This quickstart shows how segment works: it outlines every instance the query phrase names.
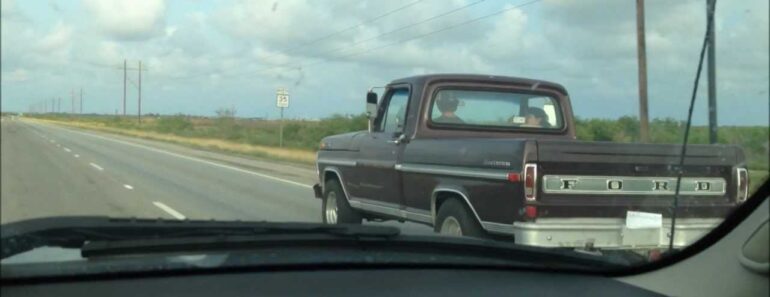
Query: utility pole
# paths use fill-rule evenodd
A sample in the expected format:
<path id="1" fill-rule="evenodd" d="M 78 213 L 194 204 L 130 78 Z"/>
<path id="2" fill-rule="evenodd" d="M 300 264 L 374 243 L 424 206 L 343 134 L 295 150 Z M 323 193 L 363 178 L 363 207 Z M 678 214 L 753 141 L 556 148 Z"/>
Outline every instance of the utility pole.
<path id="1" fill-rule="evenodd" d="M 126 93 L 127 73 L 127 61 L 128 60 L 124 59 L 124 63 L 123 67 L 124 73 L 124 79 L 123 106 L 123 116 L 127 115 L 126 114 Z"/>
<path id="2" fill-rule="evenodd" d="M 74 89 L 71 89 L 71 114 L 74 114 L 75 112 L 75 98 Z"/>
<path id="3" fill-rule="evenodd" d="M 57 109 L 57 113 L 61 113 L 61 97 L 58 97 Z"/>
<path id="4" fill-rule="evenodd" d="M 640 130 L 640 140 L 645 143 L 649 141 L 648 97 L 647 84 L 646 46 L 645 27 L 644 4 L 644 0 L 636 0 L 637 35 L 638 55 L 638 70 L 639 92 L 639 108 Z"/>
<path id="5" fill-rule="evenodd" d="M 715 50 L 715 29 L 713 26 L 714 22 L 715 4 L 715 0 L 707 0 L 707 21 L 709 25 L 708 32 L 708 38 L 709 42 L 708 47 L 708 58 L 707 62 L 708 80 L 708 98 L 709 120 L 709 139 L 711 144 L 717 143 L 717 115 L 716 92 L 716 73 Z"/>
<path id="6" fill-rule="evenodd" d="M 138 117 L 138 121 L 141 125 L 141 78 L 142 68 L 142 64 L 141 59 L 138 64 L 138 111 L 137 115 Z"/>
<path id="7" fill-rule="evenodd" d="M 81 114 L 82 116 L 83 110 L 83 90 L 81 86 L 80 90 L 79 103 L 79 114 Z"/>
<path id="8" fill-rule="evenodd" d="M 55 100 L 57 99 L 53 98 L 52 97 L 51 104 L 51 113 L 55 112 Z"/>

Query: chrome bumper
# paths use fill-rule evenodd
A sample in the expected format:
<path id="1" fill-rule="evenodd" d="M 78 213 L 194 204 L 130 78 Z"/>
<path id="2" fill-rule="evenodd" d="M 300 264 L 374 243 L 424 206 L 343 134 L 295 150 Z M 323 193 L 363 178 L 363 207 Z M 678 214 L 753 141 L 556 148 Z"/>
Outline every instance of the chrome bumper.
<path id="1" fill-rule="evenodd" d="M 630 229 L 626 227 L 624 219 L 601 218 L 545 218 L 530 222 L 513 222 L 512 231 L 517 244 L 545 247 L 566 247 L 579 248 L 590 246 L 597 248 L 618 249 L 643 249 L 668 247 L 670 234 L 671 219 L 663 219 L 662 228 L 640 229 Z M 681 248 L 689 245 L 701 238 L 722 222 L 722 218 L 681 218 L 676 221 L 674 247 Z"/>

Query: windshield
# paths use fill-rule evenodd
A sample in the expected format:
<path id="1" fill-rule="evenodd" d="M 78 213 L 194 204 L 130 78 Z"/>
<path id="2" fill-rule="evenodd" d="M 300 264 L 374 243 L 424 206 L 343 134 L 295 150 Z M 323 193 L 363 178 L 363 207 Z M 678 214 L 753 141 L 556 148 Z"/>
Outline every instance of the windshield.
<path id="1" fill-rule="evenodd" d="M 178 263 L 178 256 L 218 254 L 224 261 L 202 260 L 208 268 L 250 264 L 249 259 L 229 258 L 235 252 L 262 256 L 297 249 L 288 242 L 314 237 L 307 248 L 317 248 L 330 258 L 270 258 L 275 261 L 334 263 L 335 244 L 358 242 L 341 250 L 368 253 L 359 259 L 388 262 L 372 242 L 385 240 L 410 252 L 430 252 L 437 261 L 503 261 L 506 265 L 599 270 L 618 264 L 625 269 L 675 255 L 709 234 L 751 198 L 768 179 L 770 167 L 770 80 L 768 0 L 722 1 L 712 8 L 706 0 L 662 1 L 353 0 L 239 1 L 1 0 L 1 159 L 0 216 L 4 249 L 1 264 L 4 278 L 15 275 L 101 273 L 95 262 L 114 261 L 113 270 L 146 268 L 135 263 Z M 449 248 L 455 244 L 484 246 L 484 250 Z M 415 257 L 403 261 L 420 264 L 431 259 Z"/>

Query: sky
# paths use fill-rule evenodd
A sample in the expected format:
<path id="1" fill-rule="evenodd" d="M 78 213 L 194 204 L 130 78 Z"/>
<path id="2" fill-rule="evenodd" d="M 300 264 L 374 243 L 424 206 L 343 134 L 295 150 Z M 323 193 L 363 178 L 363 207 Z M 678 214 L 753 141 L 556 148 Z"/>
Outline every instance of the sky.
<path id="1" fill-rule="evenodd" d="M 555 0 L 393 0 L 389 1 L 355 0 L 213 1 L 113 0 L 1 0 L 1 110 L 27 112 L 62 97 L 62 111 L 71 111 L 72 92 L 84 91 L 84 113 L 122 113 L 124 59 L 128 62 L 127 114 L 137 113 L 138 65 L 142 61 L 142 113 L 213 115 L 220 108 L 235 108 L 237 116 L 277 118 L 280 110 L 274 105 L 276 88 L 288 88 L 291 105 L 284 111 L 287 118 L 320 118 L 336 114 L 357 114 L 364 111 L 366 90 L 405 76 L 433 73 L 474 73 L 524 77 L 558 82 L 567 88 L 576 115 L 585 118 L 612 118 L 638 114 L 638 87 L 635 1 Z M 770 122 L 768 0 L 718 1 L 716 16 L 716 39 L 718 120 L 720 125 L 766 125 Z M 706 18 L 705 0 L 647 0 L 645 11 L 650 118 L 686 119 Z M 694 114 L 695 124 L 705 124 L 707 119 L 705 67 Z"/>

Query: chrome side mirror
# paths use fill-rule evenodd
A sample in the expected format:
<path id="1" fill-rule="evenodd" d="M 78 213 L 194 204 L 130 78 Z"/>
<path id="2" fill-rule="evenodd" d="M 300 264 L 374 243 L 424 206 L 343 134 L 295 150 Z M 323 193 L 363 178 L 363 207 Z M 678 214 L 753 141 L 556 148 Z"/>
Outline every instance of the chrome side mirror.
<path id="1" fill-rule="evenodd" d="M 377 105 L 378 97 L 376 93 L 371 90 L 367 92 L 366 103 L 366 111 L 368 118 L 368 130 L 371 134 L 372 130 L 372 127 L 377 115 Z"/>

